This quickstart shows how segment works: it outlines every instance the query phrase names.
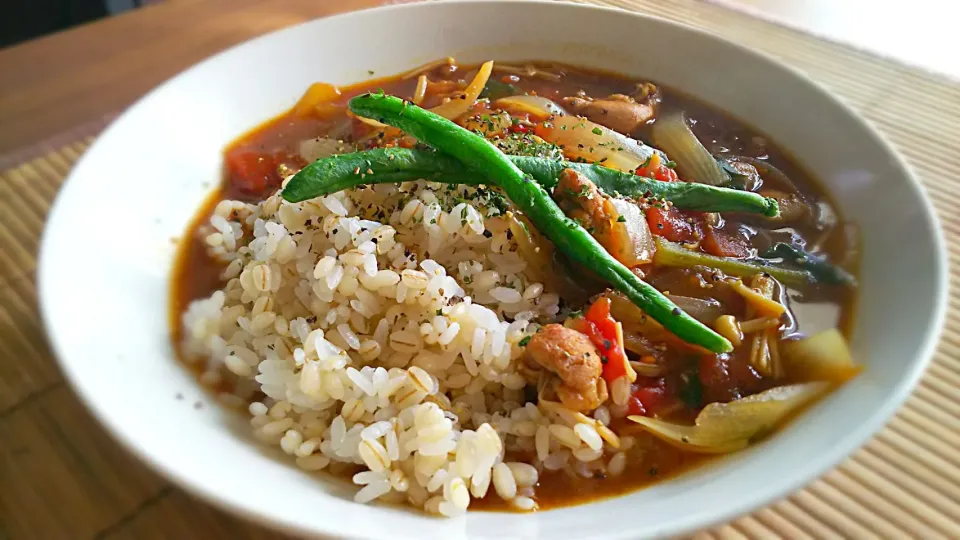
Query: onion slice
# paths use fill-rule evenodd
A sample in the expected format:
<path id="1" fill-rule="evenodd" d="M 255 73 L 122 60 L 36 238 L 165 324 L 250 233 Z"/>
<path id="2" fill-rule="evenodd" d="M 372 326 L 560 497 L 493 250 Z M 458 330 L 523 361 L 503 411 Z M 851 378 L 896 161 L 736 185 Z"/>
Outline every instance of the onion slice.
<path id="1" fill-rule="evenodd" d="M 677 164 L 677 171 L 682 179 L 689 181 L 717 186 L 727 183 L 730 179 L 707 149 L 701 144 L 687 124 L 682 113 L 678 113 L 659 118 L 653 125 L 651 132 L 653 143 L 669 155 Z"/>
<path id="2" fill-rule="evenodd" d="M 452 99 L 429 110 L 452 121 L 461 116 L 469 110 L 475 103 L 478 97 L 482 91 L 492 71 L 493 61 L 488 61 L 481 66 L 477 74 L 465 90 L 461 97 Z M 357 117 L 360 121 L 368 125 L 379 128 L 385 128 L 389 126 L 372 119 L 358 116 Z"/>
<path id="3" fill-rule="evenodd" d="M 674 304 L 686 313 L 698 320 L 706 324 L 713 324 L 720 316 L 724 315 L 722 305 L 716 299 L 710 298 L 702 298 L 674 295 L 671 294 L 667 296 Z"/>
<path id="4" fill-rule="evenodd" d="M 702 453 L 728 453 L 747 447 L 753 439 L 772 430 L 788 416 L 821 394 L 830 386 L 826 383 L 806 383 L 778 387 L 744 398 L 727 403 L 712 403 L 706 406 L 697 417 L 693 426 L 677 424 L 643 416 L 629 416 L 628 418 L 659 438 L 672 445 L 685 450 Z"/>
<path id="5" fill-rule="evenodd" d="M 516 95 L 499 99 L 493 102 L 494 106 L 504 109 L 515 114 L 528 114 L 534 121 L 544 120 L 552 116 L 559 116 L 568 114 L 564 108 L 555 102 L 547 98 L 541 96 L 523 95 Z"/>
<path id="6" fill-rule="evenodd" d="M 581 117 L 564 115 L 538 125 L 535 133 L 545 140 L 559 146 L 567 158 L 573 161 L 581 160 L 599 164 L 625 172 L 632 172 L 647 162 L 656 150 L 636 140 Z"/>
<path id="7" fill-rule="evenodd" d="M 341 90 L 335 85 L 321 82 L 317 82 L 312 84 L 294 106 L 293 111 L 296 116 L 307 116 L 319 112 L 320 108 L 326 105 L 330 105 L 341 96 Z"/>
<path id="8" fill-rule="evenodd" d="M 618 214 L 611 225 L 611 244 L 608 248 L 612 255 L 629 268 L 652 262 L 656 247 L 653 237 L 644 214 L 636 204 L 626 200 L 614 198 L 608 198 L 611 204 Z"/>
<path id="9" fill-rule="evenodd" d="M 425 97 L 426 90 L 428 85 L 428 79 L 426 75 L 421 74 L 418 78 L 417 84 L 411 100 L 414 104 L 419 105 Z"/>
<path id="10" fill-rule="evenodd" d="M 465 90 L 463 96 L 459 98 L 455 98 L 430 110 L 434 113 L 448 119 L 453 120 L 459 117 L 468 111 L 475 103 L 486 84 L 492 71 L 494 61 L 488 61 L 481 66 L 477 74 Z"/>

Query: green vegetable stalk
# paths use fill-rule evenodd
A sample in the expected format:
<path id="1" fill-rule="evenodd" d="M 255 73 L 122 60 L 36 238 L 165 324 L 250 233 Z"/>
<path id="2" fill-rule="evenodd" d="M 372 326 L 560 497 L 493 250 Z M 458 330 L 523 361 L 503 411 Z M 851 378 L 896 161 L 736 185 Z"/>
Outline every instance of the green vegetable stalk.
<path id="1" fill-rule="evenodd" d="M 487 140 L 437 115 L 395 97 L 381 94 L 366 94 L 351 99 L 348 106 L 355 113 L 398 128 L 459 161 L 477 175 L 489 179 L 489 183 L 500 186 L 515 205 L 525 213 L 539 230 L 552 240 L 558 249 L 572 260 L 591 269 L 625 295 L 646 313 L 680 338 L 714 352 L 727 352 L 733 349 L 730 342 L 681 310 L 656 289 L 643 281 L 615 259 L 582 227 L 564 215 L 545 188 L 533 180 Z"/>
<path id="2" fill-rule="evenodd" d="M 730 276 L 743 277 L 750 277 L 759 273 L 767 273 L 785 285 L 796 287 L 800 287 L 816 282 L 815 277 L 806 271 L 787 269 L 760 262 L 721 257 L 690 250 L 685 248 L 678 244 L 656 237 L 657 248 L 654 258 L 654 263 L 662 266 L 686 268 L 701 266 L 716 269 Z"/>
<path id="3" fill-rule="evenodd" d="M 282 195 L 288 201 L 297 202 L 366 184 L 399 182 L 422 179 L 445 183 L 476 185 L 487 181 L 483 175 L 476 174 L 455 159 L 437 152 L 396 148 L 382 148 L 324 158 L 310 164 L 294 176 L 284 189 Z M 511 162 L 549 191 L 556 186 L 560 173 L 566 168 L 575 169 L 594 182 L 603 193 L 636 199 L 646 197 L 671 201 L 676 208 L 709 212 L 737 212 L 756 213 L 772 217 L 778 214 L 777 201 L 754 193 L 689 182 L 662 182 L 592 164 L 566 162 L 528 156 L 506 156 Z"/>

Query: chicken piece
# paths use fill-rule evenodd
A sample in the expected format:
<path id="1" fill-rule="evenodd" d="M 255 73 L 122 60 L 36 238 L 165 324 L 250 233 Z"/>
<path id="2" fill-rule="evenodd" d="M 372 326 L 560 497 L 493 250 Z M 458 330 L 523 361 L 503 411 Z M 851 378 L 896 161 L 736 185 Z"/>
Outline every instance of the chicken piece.
<path id="1" fill-rule="evenodd" d="M 645 239 L 641 237 L 645 231 L 638 229 L 631 231 L 629 225 L 647 227 L 642 212 L 632 203 L 623 206 L 624 213 L 620 212 L 616 203 L 622 203 L 627 201 L 614 201 L 602 194 L 592 181 L 580 173 L 572 169 L 565 169 L 561 174 L 553 192 L 553 198 L 568 217 L 577 221 L 615 258 L 629 268 L 648 261 L 652 258 L 652 250 L 647 249 Z"/>
<path id="2" fill-rule="evenodd" d="M 608 396 L 606 384 L 601 377 L 602 369 L 601 358 L 589 337 L 575 330 L 567 328 L 559 324 L 549 324 L 532 337 L 526 348 L 527 358 L 557 376 L 556 392 L 562 404 L 569 409 L 582 412 L 594 410 L 604 402 Z"/>
<path id="3" fill-rule="evenodd" d="M 622 94 L 614 94 L 603 99 L 593 100 L 589 98 L 575 97 L 567 97 L 562 100 L 570 112 L 586 117 L 592 121 L 625 135 L 629 135 L 653 118 L 656 113 L 655 101 L 651 100 L 640 102 L 629 96 Z"/>
<path id="4" fill-rule="evenodd" d="M 600 237 L 611 228 L 611 224 L 618 216 L 615 208 L 608 204 L 606 198 L 591 180 L 574 169 L 565 169 L 558 178 L 558 182 L 553 191 L 553 198 L 568 217 L 577 221 L 600 241 Z"/>

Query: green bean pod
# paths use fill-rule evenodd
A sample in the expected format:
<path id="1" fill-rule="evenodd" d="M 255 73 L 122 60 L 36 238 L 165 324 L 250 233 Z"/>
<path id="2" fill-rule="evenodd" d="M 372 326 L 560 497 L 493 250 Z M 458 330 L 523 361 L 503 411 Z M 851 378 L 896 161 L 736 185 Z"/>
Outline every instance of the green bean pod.
<path id="1" fill-rule="evenodd" d="M 297 202 L 366 184 L 381 183 L 392 183 L 422 179 L 452 184 L 478 185 L 487 181 L 485 177 L 477 175 L 449 156 L 432 151 L 391 148 L 380 148 L 320 159 L 298 172 L 284 188 L 282 195 L 288 201 Z M 591 180 L 604 194 L 635 199 L 646 197 L 670 201 L 676 208 L 709 212 L 734 212 L 757 213 L 772 217 L 778 214 L 777 200 L 749 192 L 687 182 L 666 182 L 654 180 L 592 164 L 565 162 L 526 156 L 507 156 L 518 168 L 549 190 L 556 186 L 560 173 L 566 168 L 573 168 Z"/>

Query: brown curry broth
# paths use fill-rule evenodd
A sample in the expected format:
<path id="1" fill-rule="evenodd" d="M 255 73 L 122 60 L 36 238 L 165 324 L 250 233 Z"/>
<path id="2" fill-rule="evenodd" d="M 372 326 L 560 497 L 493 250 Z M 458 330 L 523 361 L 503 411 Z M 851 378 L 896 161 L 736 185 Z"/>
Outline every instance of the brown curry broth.
<path id="1" fill-rule="evenodd" d="M 618 477 L 583 478 L 570 472 L 543 472 L 536 490 L 536 498 L 540 508 L 564 506 L 621 494 L 684 473 L 710 460 L 713 456 L 682 451 L 641 433 L 633 424 L 619 426 L 640 435 L 636 447 L 630 451 L 625 473 Z M 660 88 L 664 97 L 659 111 L 680 110 L 696 122 L 694 132 L 713 152 L 729 150 L 730 154 L 764 158 L 787 175 L 811 203 L 828 201 L 824 191 L 806 172 L 766 138 L 763 146 L 755 144 L 758 133 L 723 113 L 671 89 Z M 349 131 L 358 127 L 346 114 L 346 103 L 352 97 L 368 91 L 382 90 L 388 94 L 410 97 L 417 80 L 390 77 L 360 83 L 342 88 L 342 96 L 334 103 L 340 107 L 335 114 L 326 118 L 298 117 L 290 111 L 261 125 L 240 137 L 225 149 L 225 155 L 235 151 L 251 150 L 269 153 L 283 151 L 296 154 L 300 140 L 328 135 L 331 130 Z M 249 195 L 235 188 L 226 169 L 224 179 L 218 189 L 200 209 L 181 243 L 173 274 L 170 320 L 173 340 L 180 354 L 181 316 L 191 301 L 206 297 L 223 284 L 219 276 L 224 267 L 208 257 L 199 226 L 208 219 L 217 203 L 226 199 L 254 201 L 270 194 Z M 580 90 L 592 97 L 603 97 L 613 93 L 633 93 L 637 81 L 612 73 L 562 66 L 563 78 L 558 82 L 523 77 L 510 83 L 525 91 L 553 99 L 574 95 Z M 803 302 L 808 300 L 831 307 L 838 317 L 840 328 L 846 332 L 852 324 L 854 292 L 832 289 L 809 291 L 804 299 L 792 294 L 791 308 L 803 320 Z M 430 80 L 470 81 L 476 69 L 465 67 L 453 70 L 444 65 L 428 73 Z M 851 248 L 841 234 L 830 234 L 824 244 L 824 251 L 834 260 L 838 260 Z M 473 503 L 472 508 L 505 510 L 510 508 L 497 496 L 489 496 Z M 811 239 L 824 232 L 818 223 L 794 228 L 802 238 Z M 428 92 L 423 106 L 429 107 L 438 103 L 440 99 Z M 637 136 L 642 140 L 649 141 L 647 130 L 641 129 Z M 756 227 L 762 222 L 748 218 L 740 220 Z M 519 460 L 525 456 L 510 456 Z"/>

